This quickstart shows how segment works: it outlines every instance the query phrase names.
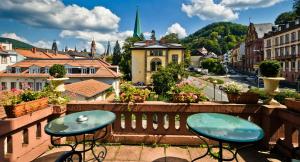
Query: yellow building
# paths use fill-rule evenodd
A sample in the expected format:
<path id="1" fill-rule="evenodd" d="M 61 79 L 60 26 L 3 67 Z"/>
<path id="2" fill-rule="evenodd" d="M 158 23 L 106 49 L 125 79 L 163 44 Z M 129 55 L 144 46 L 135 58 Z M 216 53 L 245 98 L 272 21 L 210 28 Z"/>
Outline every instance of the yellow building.
<path id="1" fill-rule="evenodd" d="M 150 84 L 151 82 L 151 78 L 152 74 L 158 70 L 160 66 L 165 67 L 169 64 L 172 63 L 179 63 L 183 62 L 184 58 L 184 49 L 181 44 L 173 43 L 162 43 L 157 41 L 149 40 L 145 40 L 147 41 L 139 42 L 135 43 L 131 49 L 132 65 L 132 81 L 133 83 L 142 82 L 146 84 Z"/>

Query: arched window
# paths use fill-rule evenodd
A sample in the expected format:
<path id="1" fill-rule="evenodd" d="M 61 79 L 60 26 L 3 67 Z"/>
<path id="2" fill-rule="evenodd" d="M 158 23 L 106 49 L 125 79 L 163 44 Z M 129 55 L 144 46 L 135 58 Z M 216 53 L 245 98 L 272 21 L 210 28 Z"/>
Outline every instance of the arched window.
<path id="1" fill-rule="evenodd" d="M 158 71 L 158 70 L 162 63 L 161 64 L 161 60 L 156 58 L 157 59 L 153 59 L 151 62 L 151 71 Z"/>

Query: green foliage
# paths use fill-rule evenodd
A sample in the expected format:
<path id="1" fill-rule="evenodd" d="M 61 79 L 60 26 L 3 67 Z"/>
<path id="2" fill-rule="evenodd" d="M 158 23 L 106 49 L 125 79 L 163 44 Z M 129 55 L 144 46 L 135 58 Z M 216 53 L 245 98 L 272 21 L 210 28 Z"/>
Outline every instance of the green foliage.
<path id="1" fill-rule="evenodd" d="M 239 43 L 243 41 L 247 32 L 247 26 L 246 26 L 239 24 L 228 22 L 216 22 L 218 23 L 213 23 L 205 27 L 190 35 L 182 40 L 183 45 L 192 51 L 193 51 L 199 48 L 204 47 L 208 50 L 213 52 L 219 55 L 225 53 Z"/>
<path id="2" fill-rule="evenodd" d="M 62 93 L 63 92 L 56 91 L 53 89 L 55 88 L 50 85 L 46 85 L 42 91 L 41 94 L 41 96 L 48 97 L 48 102 L 49 104 L 58 105 L 66 105 L 70 100 L 70 99 L 67 95 Z"/>
<path id="3" fill-rule="evenodd" d="M 266 60 L 262 62 L 261 62 L 259 66 L 261 74 L 266 77 L 276 77 L 280 74 L 279 73 L 281 66 L 280 62 L 276 60 Z"/>
<path id="4" fill-rule="evenodd" d="M 181 79 L 180 78 L 186 77 L 189 74 L 185 71 L 184 64 L 177 64 L 173 63 L 168 65 L 167 66 L 166 68 L 162 68 L 158 71 L 152 75 L 153 83 L 155 92 L 158 94 L 164 94 L 168 92 L 175 84 L 177 82 Z"/>
<path id="5" fill-rule="evenodd" d="M 281 104 L 285 104 L 284 103 L 285 98 L 299 98 L 300 94 L 295 91 L 296 90 L 286 89 L 281 89 L 279 93 L 274 96 L 274 99 L 281 103 Z"/>
<path id="6" fill-rule="evenodd" d="M 26 90 L 20 90 L 14 89 L 16 90 L 6 91 L 1 92 L 0 99 L 0 105 L 8 106 L 12 106 L 20 103 L 25 102 L 31 101 L 39 99 L 43 97 L 48 97 L 46 93 L 46 95 L 42 92 L 38 91 Z"/>
<path id="7" fill-rule="evenodd" d="M 189 67 L 191 63 L 191 54 L 190 50 L 186 49 L 185 51 L 184 60 L 184 65 L 185 67 Z"/>
<path id="8" fill-rule="evenodd" d="M 21 100 L 26 102 L 35 100 L 41 98 L 42 94 L 41 96 L 41 92 L 29 90 L 25 90 L 20 96 Z"/>
<path id="9" fill-rule="evenodd" d="M 50 66 L 49 73 L 50 75 L 55 78 L 62 78 L 66 75 L 66 71 L 63 65 L 59 64 L 54 64 L 51 68 Z"/>
<path id="10" fill-rule="evenodd" d="M 118 41 L 117 40 L 113 50 L 112 64 L 115 65 L 119 65 L 119 64 L 121 60 L 121 49 Z"/>
<path id="11" fill-rule="evenodd" d="M 288 23 L 287 22 L 296 20 L 297 16 L 297 14 L 295 12 L 291 11 L 289 12 L 284 12 L 279 15 L 278 16 L 275 21 L 276 26 L 277 25 L 282 24 Z"/>
<path id="12" fill-rule="evenodd" d="M 133 102 L 135 103 L 142 102 L 146 99 L 147 99 L 150 93 L 151 92 L 147 89 L 140 89 L 135 87 L 129 82 L 124 82 L 126 83 L 122 83 L 121 86 L 120 101 L 123 102 Z"/>
<path id="13" fill-rule="evenodd" d="M 169 92 L 169 93 L 173 94 L 173 102 L 188 103 L 196 103 L 200 101 L 207 101 L 208 99 L 204 94 L 202 89 L 195 86 L 187 82 L 182 82 L 179 84 L 175 84 L 177 85 L 173 86 Z"/>
<path id="14" fill-rule="evenodd" d="M 209 58 L 202 60 L 201 63 L 202 68 L 207 69 L 208 69 L 208 71 L 213 73 L 218 74 L 220 75 L 225 73 L 225 70 L 223 66 L 219 60 L 217 59 L 212 58 Z"/>
<path id="15" fill-rule="evenodd" d="M 300 0 L 294 0 L 293 8 L 297 15 L 300 16 Z"/>
<path id="16" fill-rule="evenodd" d="M 173 33 L 169 33 L 171 34 L 166 35 L 161 38 L 161 41 L 164 41 L 166 43 L 180 43 L 180 41 L 178 37 L 178 34 Z"/>
<path id="17" fill-rule="evenodd" d="M 32 49 L 33 47 L 32 45 L 22 42 L 21 41 L 9 38 L 6 38 L 0 37 L 0 42 L 8 42 L 12 43 L 13 47 L 13 48 L 28 49 Z"/>
<path id="18" fill-rule="evenodd" d="M 141 41 L 141 39 L 137 37 L 128 37 L 126 39 L 122 48 L 123 48 L 123 52 L 121 56 L 121 60 L 119 64 L 120 70 L 122 71 L 123 75 L 123 79 L 127 80 L 131 80 L 131 54 L 130 47 L 132 47 L 135 42 Z"/>
<path id="19" fill-rule="evenodd" d="M 255 88 L 251 88 L 248 92 L 255 93 L 259 95 L 259 99 L 264 100 L 266 100 L 270 98 L 270 96 L 265 92 L 263 88 L 260 89 L 260 88 L 253 87 Z"/>

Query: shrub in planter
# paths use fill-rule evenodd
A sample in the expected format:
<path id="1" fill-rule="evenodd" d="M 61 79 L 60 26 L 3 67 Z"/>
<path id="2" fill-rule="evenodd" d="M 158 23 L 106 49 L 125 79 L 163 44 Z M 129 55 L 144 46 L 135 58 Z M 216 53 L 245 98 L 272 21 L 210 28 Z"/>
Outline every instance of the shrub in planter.
<path id="1" fill-rule="evenodd" d="M 228 98 L 229 102 L 233 103 L 237 103 L 242 89 L 242 86 L 234 82 L 228 82 L 223 85 L 223 90 L 226 94 L 227 93 Z"/>
<path id="2" fill-rule="evenodd" d="M 248 92 L 257 94 L 259 99 L 264 100 L 262 101 L 269 99 L 270 98 L 263 89 L 255 88 L 251 88 Z"/>
<path id="3" fill-rule="evenodd" d="M 287 107 L 287 108 L 300 113 L 300 94 L 299 94 L 294 98 L 286 98 L 284 102 Z"/>
<path id="4" fill-rule="evenodd" d="M 281 66 L 280 62 L 275 60 L 267 60 L 262 62 L 261 62 L 259 66 L 261 75 L 265 77 L 278 77 Z"/>
<path id="5" fill-rule="evenodd" d="M 145 101 L 148 96 L 149 96 L 150 92 L 148 89 L 141 89 L 134 87 L 130 82 L 126 82 L 122 84 L 121 85 L 121 89 L 119 101 L 125 103 L 131 102 L 136 103 L 140 103 Z"/>
<path id="6" fill-rule="evenodd" d="M 65 77 L 66 73 L 66 71 L 63 65 L 58 64 L 54 64 L 51 68 L 50 66 L 49 73 L 50 75 L 55 78 L 61 78 Z"/>
<path id="7" fill-rule="evenodd" d="M 282 89 L 281 91 L 274 96 L 274 99 L 278 101 L 279 103 L 284 104 L 285 99 L 288 98 L 298 98 L 299 94 L 294 90 L 288 89 Z"/>
<path id="8" fill-rule="evenodd" d="M 172 94 L 172 101 L 178 103 L 196 103 L 200 101 L 207 101 L 208 99 L 204 94 L 202 89 L 194 86 L 191 84 L 185 83 L 187 82 L 183 82 L 179 84 L 177 84 L 173 87 L 169 93 Z"/>

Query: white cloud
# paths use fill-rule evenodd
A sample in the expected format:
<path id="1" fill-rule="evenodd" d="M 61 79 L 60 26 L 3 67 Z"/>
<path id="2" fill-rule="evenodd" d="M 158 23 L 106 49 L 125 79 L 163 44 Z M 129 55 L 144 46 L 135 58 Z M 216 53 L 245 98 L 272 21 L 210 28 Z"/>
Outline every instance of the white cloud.
<path id="1" fill-rule="evenodd" d="M 32 45 L 36 47 L 41 48 L 51 49 L 52 47 L 53 41 L 48 41 L 40 40 L 36 42 L 33 42 Z M 56 42 L 59 47 L 60 42 L 58 41 L 56 41 Z"/>
<path id="2" fill-rule="evenodd" d="M 186 13 L 189 17 L 198 16 L 200 19 L 205 20 L 223 20 L 227 21 L 234 20 L 238 18 L 238 13 L 233 11 L 232 9 L 221 4 L 217 4 L 212 0 L 191 0 L 191 3 L 189 4 L 182 4 L 181 10 Z"/>
<path id="3" fill-rule="evenodd" d="M 179 39 L 180 38 L 183 38 L 187 36 L 186 30 L 178 23 L 175 23 L 171 25 L 167 30 L 166 34 L 168 34 L 173 33 L 178 34 Z"/>
<path id="4" fill-rule="evenodd" d="M 254 8 L 269 7 L 274 5 L 278 3 L 284 1 L 282 0 L 222 0 L 221 3 L 223 5 L 231 8 L 238 9 L 243 9 Z"/>
<path id="5" fill-rule="evenodd" d="M 0 7 L 0 17 L 15 19 L 16 20 L 32 26 L 61 29 L 70 30 L 92 30 L 105 32 L 110 31 L 115 31 L 118 29 L 118 25 L 120 18 L 113 13 L 108 9 L 101 6 L 97 6 L 90 10 L 84 7 L 81 7 L 75 4 L 71 5 L 66 5 L 60 0 L 1 0 Z"/>
<path id="6" fill-rule="evenodd" d="M 14 39 L 17 40 L 27 43 L 30 43 L 26 38 L 19 36 L 15 33 L 5 33 L 1 34 L 1 37 Z"/>

